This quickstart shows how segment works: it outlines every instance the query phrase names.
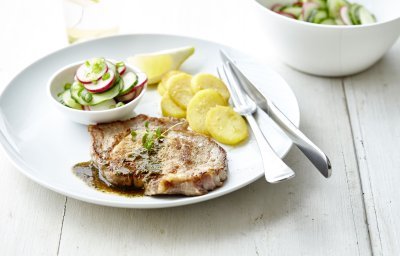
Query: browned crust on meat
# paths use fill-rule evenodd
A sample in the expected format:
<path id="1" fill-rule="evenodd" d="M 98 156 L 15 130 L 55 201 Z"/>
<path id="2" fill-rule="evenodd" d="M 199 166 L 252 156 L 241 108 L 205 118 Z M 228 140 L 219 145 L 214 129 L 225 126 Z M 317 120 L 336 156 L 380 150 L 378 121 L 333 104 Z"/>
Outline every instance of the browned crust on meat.
<path id="1" fill-rule="evenodd" d="M 129 134 L 131 129 L 137 129 L 140 125 L 141 129 L 147 120 L 150 128 L 155 127 L 170 127 L 176 124 L 181 123 L 172 129 L 175 130 L 186 130 L 188 126 L 188 122 L 182 119 L 172 118 L 158 118 L 150 117 L 146 115 L 140 114 L 135 117 L 125 121 L 118 121 L 110 123 L 106 123 L 88 126 L 88 131 L 91 137 L 92 144 L 91 147 L 91 153 L 92 159 L 96 164 L 101 165 L 106 164 L 108 156 L 113 148 L 124 138 Z M 106 134 L 107 136 L 108 140 L 105 140 Z M 109 142 L 105 144 L 104 142 Z"/>
<path id="2" fill-rule="evenodd" d="M 179 131 L 180 134 L 189 138 L 193 138 L 192 144 L 197 144 L 196 139 L 200 139 L 203 146 L 199 145 L 185 145 L 185 140 L 173 140 L 168 144 L 167 149 L 163 150 L 160 154 L 167 153 L 166 157 L 161 154 L 160 158 L 168 158 L 168 152 L 175 152 L 180 149 L 180 153 L 177 161 L 181 165 L 174 165 L 174 162 L 168 169 L 168 166 L 164 166 L 167 170 L 157 179 L 152 180 L 147 186 L 145 192 L 146 195 L 166 194 L 184 194 L 189 196 L 200 195 L 204 194 L 218 187 L 222 186 L 227 177 L 227 158 L 226 151 L 212 139 L 203 135 L 190 131 Z M 196 154 L 201 154 L 204 147 L 211 150 L 213 154 L 209 154 L 204 155 L 204 162 L 196 162 Z M 199 169 L 199 164 L 204 164 L 207 168 Z M 214 167 L 212 164 L 213 160 L 217 163 Z M 180 167 L 183 171 L 179 171 Z"/>
<path id="3" fill-rule="evenodd" d="M 132 119 L 89 126 L 88 130 L 92 140 L 92 160 L 99 169 L 102 175 L 107 181 L 116 186 L 131 186 L 144 187 L 146 195 L 168 194 L 201 195 L 222 185 L 227 177 L 227 158 L 225 150 L 209 137 L 187 130 L 188 124 L 185 120 L 173 118 L 155 118 L 144 115 L 138 115 Z M 125 163 L 123 157 L 129 150 L 139 146 L 130 137 L 130 129 L 143 130 L 145 121 L 149 121 L 149 129 L 160 127 L 165 129 L 172 128 L 157 154 L 162 163 L 161 172 L 144 178 L 144 174 L 136 170 L 135 162 Z"/>

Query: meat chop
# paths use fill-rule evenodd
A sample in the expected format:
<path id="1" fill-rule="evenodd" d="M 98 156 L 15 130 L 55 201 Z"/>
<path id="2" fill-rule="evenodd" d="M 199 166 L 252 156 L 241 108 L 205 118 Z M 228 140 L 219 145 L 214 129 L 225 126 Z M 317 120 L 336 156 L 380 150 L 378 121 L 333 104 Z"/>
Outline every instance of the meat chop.
<path id="1" fill-rule="evenodd" d="M 190 196 L 201 195 L 222 185 L 227 176 L 227 160 L 225 150 L 208 137 L 188 130 L 188 124 L 184 119 L 168 118 L 154 118 L 143 115 L 139 115 L 129 120 L 89 126 L 88 130 L 92 139 L 91 157 L 104 179 L 108 181 L 112 186 L 123 186 L 128 187 L 133 186 L 143 188 L 146 195 L 170 194 L 181 194 Z M 165 137 L 156 141 L 150 151 L 143 147 L 142 138 L 146 131 L 145 125 L 147 121 L 149 130 L 154 131 L 158 127 Z M 131 130 L 135 131 L 136 135 L 132 136 Z"/>

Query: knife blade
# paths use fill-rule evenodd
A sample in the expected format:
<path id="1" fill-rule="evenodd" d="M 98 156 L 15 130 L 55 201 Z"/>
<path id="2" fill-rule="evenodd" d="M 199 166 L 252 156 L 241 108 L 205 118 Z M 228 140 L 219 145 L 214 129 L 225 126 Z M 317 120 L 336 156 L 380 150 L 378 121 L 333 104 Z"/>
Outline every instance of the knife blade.
<path id="1" fill-rule="evenodd" d="M 302 132 L 285 116 L 273 102 L 263 95 L 258 89 L 245 75 L 236 64 L 234 60 L 224 51 L 220 49 L 220 54 L 223 61 L 231 71 L 239 79 L 238 84 L 258 106 L 262 110 L 276 123 L 293 142 L 319 171 L 323 176 L 327 178 L 331 176 L 332 170 L 331 164 L 329 159 L 323 151 L 318 147 Z"/>

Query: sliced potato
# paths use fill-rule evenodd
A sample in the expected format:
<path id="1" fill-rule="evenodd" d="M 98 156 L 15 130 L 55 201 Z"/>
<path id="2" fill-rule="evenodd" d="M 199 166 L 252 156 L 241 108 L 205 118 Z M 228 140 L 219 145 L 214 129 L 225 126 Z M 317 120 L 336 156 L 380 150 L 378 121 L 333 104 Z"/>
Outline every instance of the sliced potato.
<path id="1" fill-rule="evenodd" d="M 168 79 L 165 87 L 167 88 L 170 98 L 180 107 L 185 110 L 186 110 L 187 106 L 192 98 L 193 96 L 193 92 L 192 92 L 190 84 L 192 77 L 191 75 L 184 73 L 182 74 L 178 74 L 173 76 Z"/>
<path id="2" fill-rule="evenodd" d="M 167 116 L 179 118 L 185 118 L 186 116 L 186 111 L 181 108 L 177 105 L 175 103 L 170 97 L 168 93 L 166 93 L 162 96 L 161 103 L 161 107 L 163 116 Z"/>
<path id="3" fill-rule="evenodd" d="M 163 76 L 161 80 L 161 83 L 163 83 L 165 88 L 167 89 L 166 85 L 169 78 L 170 78 L 175 75 L 179 74 L 183 74 L 185 72 L 178 70 L 174 70 L 170 71 Z"/>
<path id="4" fill-rule="evenodd" d="M 162 96 L 165 94 L 166 90 L 166 89 L 163 83 L 161 82 L 160 82 L 157 87 L 157 89 L 158 93 Z"/>
<path id="5" fill-rule="evenodd" d="M 209 109 L 218 105 L 227 105 L 227 103 L 221 95 L 216 91 L 212 89 L 207 89 L 197 92 L 190 102 L 187 109 L 187 119 L 191 128 L 195 131 L 201 133 L 205 134 L 209 134 L 205 124 L 207 112 L 209 111 Z"/>
<path id="6" fill-rule="evenodd" d="M 162 78 L 158 85 L 157 90 L 161 96 L 162 95 L 163 95 L 167 89 L 166 86 L 166 82 L 167 84 L 168 79 L 174 75 L 183 73 L 185 73 L 179 70 L 172 70 L 168 72 L 162 77 Z"/>
<path id="7" fill-rule="evenodd" d="M 191 83 L 192 91 L 195 93 L 201 90 L 206 89 L 213 89 L 220 93 L 225 100 L 228 101 L 230 96 L 230 94 L 226 86 L 222 80 L 215 76 L 211 74 L 203 73 L 201 73 L 196 75 L 192 78 Z"/>
<path id="8" fill-rule="evenodd" d="M 226 106 L 217 106 L 210 109 L 207 114 L 205 122 L 207 130 L 213 138 L 222 143 L 231 145 L 235 145 L 244 140 L 248 137 L 248 130 L 247 125 L 244 119 L 230 107 Z"/>

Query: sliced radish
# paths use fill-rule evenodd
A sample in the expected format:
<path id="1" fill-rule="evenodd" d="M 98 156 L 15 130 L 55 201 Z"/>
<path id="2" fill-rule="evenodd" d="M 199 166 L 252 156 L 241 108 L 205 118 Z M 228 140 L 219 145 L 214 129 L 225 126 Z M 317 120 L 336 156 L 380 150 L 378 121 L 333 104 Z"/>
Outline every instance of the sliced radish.
<path id="1" fill-rule="evenodd" d="M 87 61 L 80 66 L 77 71 L 76 74 L 77 79 L 82 83 L 87 84 L 93 82 L 91 81 L 96 81 L 100 79 L 108 70 L 108 66 L 105 61 L 101 59 L 96 58 Z M 100 70 L 96 70 L 96 72 L 93 71 L 93 67 L 96 65 L 97 68 L 101 68 Z"/>
<path id="2" fill-rule="evenodd" d="M 143 86 L 147 83 L 148 80 L 147 77 L 145 73 L 136 73 L 136 74 L 138 77 L 138 82 L 136 86 L 134 87 L 138 87 Z"/>
<path id="3" fill-rule="evenodd" d="M 352 25 L 352 21 L 351 21 L 349 13 L 349 9 L 348 6 L 344 6 L 340 8 L 340 17 L 344 24 L 347 25 Z"/>
<path id="4" fill-rule="evenodd" d="M 280 11 L 278 12 L 277 13 L 287 17 L 289 18 L 296 19 L 296 17 L 292 14 Z"/>
<path id="5" fill-rule="evenodd" d="M 123 75 L 124 74 L 126 70 L 126 66 L 124 65 L 122 66 L 117 67 L 117 72 L 118 70 L 119 75 Z"/>
<path id="6" fill-rule="evenodd" d="M 135 98 L 136 96 L 136 86 L 132 91 L 127 94 L 120 96 L 119 95 L 116 99 L 121 102 L 125 102 L 123 103 L 129 102 Z"/>
<path id="7" fill-rule="evenodd" d="M 129 92 L 128 93 L 117 97 L 117 100 L 121 102 L 128 102 L 134 99 L 139 96 L 143 89 L 147 83 L 148 80 L 147 79 L 146 75 L 143 73 L 138 73 L 138 80 L 139 82 L 137 86 L 133 87 L 133 89 Z"/>
<path id="8" fill-rule="evenodd" d="M 272 11 L 277 12 L 281 11 L 281 9 L 285 6 L 281 4 L 274 4 L 271 8 Z"/>
<path id="9" fill-rule="evenodd" d="M 120 96 L 117 97 L 117 99 L 118 101 L 126 103 L 131 101 L 137 97 L 139 96 L 142 91 L 144 87 L 144 85 L 140 86 L 134 87 L 132 91 L 127 94 Z"/>
<path id="10" fill-rule="evenodd" d="M 124 84 L 124 86 L 121 92 L 120 91 L 120 95 L 123 95 L 129 93 L 134 87 L 134 86 L 138 84 L 138 77 L 135 73 L 131 72 L 125 73 L 122 77 Z"/>
<path id="11" fill-rule="evenodd" d="M 96 105 L 90 106 L 86 106 L 84 110 L 95 111 L 107 110 L 112 108 L 115 107 L 116 103 L 117 102 L 113 99 L 109 99 L 109 100 L 103 102 Z"/>
<path id="12" fill-rule="evenodd" d="M 106 73 L 103 75 L 109 74 L 108 78 L 104 80 L 102 79 L 104 78 L 99 79 L 96 83 L 84 84 L 84 86 L 89 92 L 96 93 L 104 92 L 105 91 L 112 87 L 113 84 L 115 79 L 115 74 L 111 69 Z"/>
<path id="13" fill-rule="evenodd" d="M 117 70 L 116 69 L 115 63 L 114 65 L 111 61 L 107 60 L 106 59 L 106 63 L 107 65 L 109 70 L 113 70 L 114 72 L 115 74 Z"/>
<path id="14" fill-rule="evenodd" d="M 309 17 L 313 10 L 319 9 L 318 8 L 318 4 L 314 3 L 307 2 L 303 4 L 302 16 L 305 21 L 307 21 Z"/>

